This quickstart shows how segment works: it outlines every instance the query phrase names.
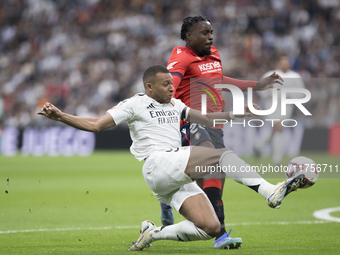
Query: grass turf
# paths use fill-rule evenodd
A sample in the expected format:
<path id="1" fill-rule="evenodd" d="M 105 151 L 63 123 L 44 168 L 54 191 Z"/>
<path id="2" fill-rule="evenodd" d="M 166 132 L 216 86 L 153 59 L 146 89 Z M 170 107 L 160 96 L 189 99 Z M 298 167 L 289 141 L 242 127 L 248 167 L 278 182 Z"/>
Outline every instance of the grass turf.
<path id="1" fill-rule="evenodd" d="M 0 254 L 130 254 L 127 250 L 139 234 L 139 226 L 141 221 L 149 219 L 160 225 L 160 209 L 156 199 L 146 185 L 141 172 L 142 165 L 127 151 L 113 151 L 109 152 L 97 152 L 89 157 L 0 157 Z M 340 206 L 339 192 L 340 178 L 319 178 L 316 185 L 306 190 L 299 190 L 288 196 L 279 210 L 269 208 L 262 197 L 251 190 L 227 178 L 223 199 L 226 215 L 226 227 L 233 227 L 232 236 L 243 238 L 243 247 L 238 250 L 223 251 L 212 249 L 212 241 L 183 243 L 168 241 L 156 241 L 151 248 L 147 249 L 142 253 L 160 254 L 257 254 L 337 254 L 340 247 L 340 223 L 332 222 L 315 223 L 313 212 L 321 209 Z M 339 165 L 339 158 L 329 157 L 325 154 L 304 154 L 318 162 Z M 177 213 L 174 213 L 176 223 L 184 219 Z M 252 165 L 259 163 L 250 157 L 246 161 Z M 273 183 L 284 180 L 284 176 L 280 179 L 269 179 Z M 340 218 L 340 212 L 333 212 L 332 216 Z M 270 163 L 270 159 L 262 159 L 261 163 Z"/>

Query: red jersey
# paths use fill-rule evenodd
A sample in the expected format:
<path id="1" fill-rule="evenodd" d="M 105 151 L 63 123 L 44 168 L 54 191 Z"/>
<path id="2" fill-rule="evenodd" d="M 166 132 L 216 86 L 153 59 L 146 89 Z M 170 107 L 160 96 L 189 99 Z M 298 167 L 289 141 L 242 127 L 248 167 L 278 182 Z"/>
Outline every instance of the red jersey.
<path id="1" fill-rule="evenodd" d="M 222 71 L 222 64 L 220 55 L 216 48 L 212 46 L 211 49 L 211 55 L 200 56 L 192 49 L 187 45 L 184 47 L 175 47 L 172 51 L 167 67 L 174 79 L 174 97 L 179 99 L 192 109 L 201 110 L 201 94 L 207 94 L 207 113 L 224 111 L 224 105 L 222 97 L 222 89 L 215 88 L 214 85 L 218 83 L 235 85 L 245 91 L 249 87 L 255 87 L 258 82 L 238 80 L 223 76 Z"/>
<path id="2" fill-rule="evenodd" d="M 190 107 L 197 110 L 201 110 L 201 94 L 207 94 L 206 90 L 209 92 L 207 98 L 207 112 L 218 112 L 223 111 L 222 94 L 222 89 L 215 89 L 213 84 L 221 83 L 223 75 L 222 74 L 222 66 L 219 53 L 215 47 L 211 46 L 211 55 L 200 56 L 193 51 L 188 45 L 184 47 L 175 47 L 172 52 L 167 67 L 173 76 L 174 78 L 174 97 L 179 99 Z M 194 78 L 209 78 L 211 79 L 190 80 Z M 175 82 L 179 80 L 175 76 L 181 78 L 180 83 Z"/>

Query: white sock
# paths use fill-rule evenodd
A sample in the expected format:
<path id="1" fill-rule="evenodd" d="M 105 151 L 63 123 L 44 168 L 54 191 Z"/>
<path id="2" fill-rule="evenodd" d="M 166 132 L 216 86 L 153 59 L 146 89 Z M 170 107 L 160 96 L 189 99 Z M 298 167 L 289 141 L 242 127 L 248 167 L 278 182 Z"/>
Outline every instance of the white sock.
<path id="1" fill-rule="evenodd" d="M 212 237 L 207 234 L 201 229 L 196 227 L 192 222 L 188 221 L 183 221 L 181 222 L 173 225 L 167 226 L 162 229 L 159 226 L 158 230 L 153 233 L 152 237 L 154 241 L 159 240 L 165 240 L 186 241 L 207 240 L 214 238 Z"/>
<path id="2" fill-rule="evenodd" d="M 226 170 L 225 174 L 237 182 L 246 186 L 254 186 L 259 185 L 258 192 L 260 194 L 265 198 L 267 198 L 269 194 L 273 191 L 275 186 L 271 184 L 262 178 L 262 176 L 258 174 L 255 170 L 251 172 L 251 166 L 237 156 L 233 151 L 227 151 L 222 154 L 220 158 L 219 163 L 223 170 L 227 169 Z"/>
<path id="3" fill-rule="evenodd" d="M 273 156 L 273 162 L 276 166 L 277 165 L 281 164 L 282 158 L 282 133 L 280 132 L 275 132 L 273 136 L 272 142 Z"/>
<path id="4" fill-rule="evenodd" d="M 274 191 L 275 187 L 276 186 L 264 180 L 265 181 L 261 183 L 258 189 L 258 193 L 264 197 L 266 199 L 268 198 L 270 194 Z"/>

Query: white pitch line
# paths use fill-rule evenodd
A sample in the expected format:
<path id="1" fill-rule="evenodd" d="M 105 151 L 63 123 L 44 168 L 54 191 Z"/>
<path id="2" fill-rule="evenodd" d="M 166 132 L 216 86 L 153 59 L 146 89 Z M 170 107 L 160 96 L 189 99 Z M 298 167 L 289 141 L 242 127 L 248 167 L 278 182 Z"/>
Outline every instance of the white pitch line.
<path id="1" fill-rule="evenodd" d="M 225 223 L 225 226 L 242 226 L 259 225 L 283 225 L 300 224 L 316 224 L 331 223 L 328 221 L 321 220 L 317 221 L 304 221 L 286 222 L 253 222 L 235 223 Z"/>
<path id="2" fill-rule="evenodd" d="M 336 217 L 330 216 L 330 213 L 340 211 L 340 207 L 336 207 L 334 208 L 328 208 L 316 211 L 313 214 L 314 217 L 319 219 L 331 221 L 336 222 L 340 222 L 340 218 Z"/>
<path id="3" fill-rule="evenodd" d="M 66 231 L 85 230 L 103 230 L 112 229 L 112 227 L 99 227 L 95 228 L 91 227 L 87 228 L 83 228 L 77 227 L 79 228 L 65 228 L 47 229 L 32 229 L 20 230 L 16 230 L 0 231 L 0 234 L 18 233 L 35 232 L 49 232 Z"/>
<path id="4" fill-rule="evenodd" d="M 115 229 L 131 229 L 140 228 L 140 226 L 116 226 Z"/>
<path id="5" fill-rule="evenodd" d="M 66 231 L 87 230 L 100 230 L 121 229 L 137 229 L 141 227 L 139 226 L 118 226 L 114 227 L 99 227 L 79 228 L 81 227 L 75 228 L 67 228 L 45 229 L 36 229 L 18 230 L 14 230 L 0 231 L 0 234 L 20 233 L 35 232 L 49 232 Z M 281 225 L 302 224 L 316 224 L 331 223 L 331 221 L 321 220 L 317 220 L 319 221 L 306 221 L 284 222 L 254 222 L 232 223 L 225 223 L 225 226 L 243 226 L 262 225 Z"/>

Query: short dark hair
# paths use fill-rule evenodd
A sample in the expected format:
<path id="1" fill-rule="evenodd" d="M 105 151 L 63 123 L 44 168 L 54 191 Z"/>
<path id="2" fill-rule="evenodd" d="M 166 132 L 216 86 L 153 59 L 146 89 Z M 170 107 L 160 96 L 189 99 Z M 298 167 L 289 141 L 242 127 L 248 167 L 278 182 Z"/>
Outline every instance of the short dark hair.
<path id="1" fill-rule="evenodd" d="M 145 85 L 150 82 L 152 82 L 152 79 L 159 73 L 170 73 L 170 72 L 165 66 L 159 65 L 153 65 L 146 69 L 143 75 L 143 84 Z"/>
<path id="2" fill-rule="evenodd" d="M 185 41 L 186 39 L 186 34 L 194 24 L 195 24 L 202 21 L 207 21 L 211 23 L 209 19 L 206 17 L 198 16 L 194 16 L 192 17 L 188 17 L 183 20 L 183 23 L 181 29 L 181 39 Z"/>

